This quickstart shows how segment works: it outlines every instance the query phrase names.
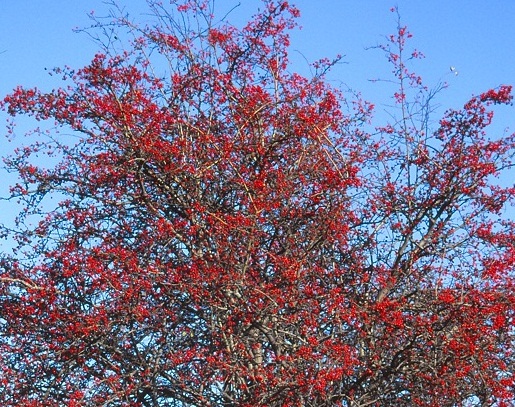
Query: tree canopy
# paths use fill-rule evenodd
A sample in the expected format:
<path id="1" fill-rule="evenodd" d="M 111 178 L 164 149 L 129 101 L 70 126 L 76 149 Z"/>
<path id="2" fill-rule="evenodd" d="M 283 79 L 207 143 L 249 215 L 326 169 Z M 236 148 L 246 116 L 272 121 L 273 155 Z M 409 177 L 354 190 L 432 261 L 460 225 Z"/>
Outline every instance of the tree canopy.
<path id="1" fill-rule="evenodd" d="M 435 121 L 430 103 L 435 95 L 406 64 L 420 55 L 406 44 L 411 35 L 402 24 L 381 48 L 392 67 L 392 80 L 397 86 L 390 118 L 375 124 L 373 104 L 333 87 L 325 77 L 336 60 L 315 61 L 312 77 L 301 76 L 288 62 L 289 31 L 295 28 L 299 11 L 286 1 L 263 0 L 262 9 L 241 29 L 214 15 L 212 2 L 197 1 L 148 2 L 155 20 L 140 26 L 121 12 L 111 23 L 97 23 L 101 52 L 83 69 L 56 68 L 64 86 L 50 92 L 20 87 L 4 98 L 1 107 L 13 116 L 27 116 L 57 124 L 51 133 L 35 130 L 32 143 L 5 159 L 6 168 L 20 175 L 10 197 L 24 204 L 14 229 L 3 229 L 18 245 L 12 254 L 3 253 L 0 267 L 0 402 L 4 406 L 178 406 L 449 406 L 511 406 L 514 398 L 515 224 L 503 212 L 513 204 L 515 189 L 498 180 L 512 167 L 515 135 L 487 135 L 494 105 L 512 104 L 511 86 L 488 90 Z M 122 52 L 110 42 L 113 27 L 130 40 Z M 47 164 L 36 157 L 48 153 Z"/>

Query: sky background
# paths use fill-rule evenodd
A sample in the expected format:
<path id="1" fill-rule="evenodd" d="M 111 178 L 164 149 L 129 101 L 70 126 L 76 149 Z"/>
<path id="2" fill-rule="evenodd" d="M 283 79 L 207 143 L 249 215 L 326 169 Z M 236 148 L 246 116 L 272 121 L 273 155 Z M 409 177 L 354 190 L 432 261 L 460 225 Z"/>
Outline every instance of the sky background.
<path id="1" fill-rule="evenodd" d="M 393 6 L 398 5 L 402 19 L 414 36 L 412 44 L 427 56 L 416 67 L 430 86 L 441 80 L 447 80 L 451 86 L 441 99 L 442 103 L 450 105 L 461 104 L 471 95 L 505 83 L 515 83 L 515 0 L 431 0 L 290 0 L 301 9 L 300 25 L 304 28 L 292 34 L 292 58 L 298 70 L 306 69 L 305 58 L 310 61 L 324 56 L 345 55 L 345 63 L 334 70 L 332 77 L 351 87 L 371 94 L 366 96 L 373 98 L 384 91 L 376 85 L 371 93 L 367 80 L 377 77 L 378 72 L 387 73 L 387 66 L 379 51 L 364 50 L 381 42 L 384 36 L 395 31 L 395 15 L 388 11 Z M 101 0 L 4 0 L 0 14 L 0 93 L 2 96 L 18 84 L 46 87 L 59 85 L 55 80 L 50 80 L 45 69 L 67 64 L 78 68 L 88 63 L 98 47 L 87 35 L 73 32 L 73 28 L 89 26 L 88 12 L 94 11 L 99 16 L 108 15 L 110 6 Z M 137 21 L 147 21 L 145 0 L 119 0 Z M 233 16 L 237 21 L 259 6 L 259 0 L 239 0 L 243 4 Z M 217 8 L 224 11 L 237 4 L 237 0 L 216 0 Z M 449 66 L 455 66 L 460 74 L 455 78 L 449 71 Z"/>
<path id="2" fill-rule="evenodd" d="M 300 24 L 303 28 L 292 34 L 292 69 L 306 74 L 310 71 L 306 62 L 343 53 L 345 62 L 335 67 L 329 78 L 336 84 L 362 91 L 364 98 L 377 105 L 378 115 L 389 102 L 392 88 L 383 83 L 373 83 L 368 80 L 388 76 L 389 67 L 379 50 L 365 50 L 382 42 L 385 36 L 395 32 L 397 16 L 389 11 L 392 6 L 398 6 L 402 21 L 413 34 L 412 45 L 427 56 L 413 67 L 430 88 L 445 80 L 450 86 L 437 98 L 442 111 L 450 107 L 460 107 L 473 95 L 503 84 L 515 84 L 515 0 L 499 0 L 291 0 L 301 11 Z M 3 0 L 0 15 L 0 94 L 2 98 L 17 85 L 34 86 L 47 90 L 61 85 L 56 77 L 50 77 L 45 69 L 67 65 L 77 69 L 88 63 L 99 47 L 90 37 L 83 33 L 74 33 L 73 29 L 86 27 L 92 24 L 87 15 L 93 10 L 98 17 L 109 14 L 109 5 L 100 0 Z M 138 21 L 149 21 L 144 0 L 119 0 L 120 4 Z M 515 108 L 501 108 L 492 131 L 501 132 L 508 126 L 515 132 Z M 238 24 L 261 4 L 258 0 L 241 0 L 242 5 L 232 15 Z M 13 142 L 0 138 L 0 156 L 7 154 L 17 145 L 31 141 L 21 137 Z M 0 207 L 0 223 L 8 222 L 15 212 L 4 202 Z M 5 196 L 8 184 L 14 179 L 0 170 L 0 195 Z M 233 0 L 216 0 L 217 8 L 225 11 L 238 2 Z M 0 112 L 0 137 L 4 131 L 5 114 Z M 457 76 L 450 71 L 449 66 L 456 66 Z M 24 129 L 24 119 L 19 117 L 20 129 Z"/>

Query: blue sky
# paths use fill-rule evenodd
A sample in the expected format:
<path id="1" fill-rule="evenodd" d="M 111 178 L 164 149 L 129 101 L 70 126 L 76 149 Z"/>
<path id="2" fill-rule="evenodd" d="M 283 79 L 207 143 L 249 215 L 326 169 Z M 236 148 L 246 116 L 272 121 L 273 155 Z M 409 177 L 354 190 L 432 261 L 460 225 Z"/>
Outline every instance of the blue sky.
<path id="1" fill-rule="evenodd" d="M 385 91 L 376 86 L 370 92 L 367 80 L 377 77 L 378 72 L 387 72 L 387 66 L 378 51 L 365 51 L 366 47 L 374 46 L 395 29 L 395 17 L 388 9 L 398 4 L 402 19 L 414 35 L 413 44 L 427 56 L 417 66 L 429 86 L 442 79 L 448 81 L 451 86 L 441 99 L 442 105 L 459 105 L 472 94 L 506 83 L 515 83 L 515 2 L 508 0 L 431 0 L 291 0 L 302 10 L 300 23 L 304 28 L 293 35 L 292 56 L 299 70 L 307 69 L 303 57 L 311 60 L 340 53 L 345 55 L 345 63 L 335 69 L 331 77 L 357 90 L 365 90 L 370 100 Z M 79 67 L 87 63 L 98 47 L 87 35 L 72 32 L 73 28 L 87 26 L 91 23 L 86 15 L 93 10 L 99 15 L 106 15 L 110 7 L 101 0 L 18 0 L 4 2 L 0 16 L 0 55 L 0 94 L 4 94 L 19 84 L 31 86 L 53 87 L 59 84 L 50 79 L 44 69 L 67 64 L 73 67 Z M 146 20 L 144 0 L 121 0 L 121 4 L 138 20 Z M 240 0 L 243 4 L 234 17 L 238 18 L 259 6 L 259 0 Z M 217 8 L 228 9 L 237 0 L 216 0 Z M 448 72 L 451 65 L 457 68 L 459 74 L 456 78 Z"/>
<path id="2" fill-rule="evenodd" d="M 306 59 L 310 61 L 323 57 L 343 54 L 345 63 L 336 67 L 329 78 L 335 82 L 363 92 L 363 96 L 378 106 L 378 112 L 387 103 L 391 88 L 383 84 L 372 84 L 369 79 L 387 76 L 389 67 L 379 51 L 365 49 L 381 42 L 385 35 L 395 32 L 396 22 L 395 15 L 388 10 L 393 6 L 398 6 L 403 21 L 414 35 L 412 45 L 427 55 L 415 67 L 431 88 L 441 81 L 447 81 L 451 86 L 440 95 L 438 101 L 442 108 L 459 107 L 472 95 L 503 84 L 515 84 L 515 1 L 505 0 L 292 0 L 300 9 L 302 30 L 294 32 L 292 38 L 292 70 L 308 73 Z M 98 47 L 87 35 L 73 32 L 73 28 L 91 25 L 87 14 L 93 10 L 100 16 L 108 14 L 109 6 L 100 0 L 17 0 L 3 2 L 0 17 L 0 95 L 5 95 L 17 85 L 37 86 L 47 90 L 59 86 L 58 79 L 49 77 L 45 68 L 67 65 L 78 68 L 88 63 Z M 147 21 L 145 0 L 121 0 L 121 4 L 138 20 Z M 501 131 L 508 126 L 515 132 L 515 108 L 505 108 L 500 111 L 494 130 Z M 240 0 L 243 5 L 232 15 L 238 20 L 260 5 L 259 0 Z M 14 144 L 29 142 L 23 139 L 10 143 L 0 137 L 0 156 L 12 150 Z M 0 194 L 5 195 L 9 178 L 0 170 Z M 220 9 L 227 10 L 238 1 L 232 0 L 215 0 Z M 0 208 L 0 224 L 13 215 L 3 204 Z M 449 66 L 455 66 L 459 73 L 458 77 L 450 72 Z M 0 114 L 0 129 L 5 118 L 5 114 Z M 23 118 L 18 120 L 23 128 Z"/>

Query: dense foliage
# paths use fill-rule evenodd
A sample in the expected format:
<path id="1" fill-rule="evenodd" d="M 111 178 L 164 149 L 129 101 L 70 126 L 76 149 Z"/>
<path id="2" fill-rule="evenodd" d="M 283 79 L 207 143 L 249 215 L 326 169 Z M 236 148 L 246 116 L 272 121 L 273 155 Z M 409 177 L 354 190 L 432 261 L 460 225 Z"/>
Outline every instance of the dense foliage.
<path id="1" fill-rule="evenodd" d="M 4 254 L 0 270 L 0 400 L 1 406 L 322 406 L 510 406 L 514 397 L 515 224 L 502 216 L 513 200 L 515 188 L 501 186 L 497 179 L 511 167 L 515 139 L 512 135 L 486 135 L 493 105 L 511 103 L 511 86 L 502 86 L 472 98 L 463 108 L 449 111 L 431 128 L 429 100 L 434 96 L 407 67 L 406 61 L 420 55 L 407 49 L 408 32 L 401 26 L 382 48 L 393 67 L 393 79 L 398 85 L 390 122 L 372 127 L 373 106 L 358 98 L 353 99 L 329 85 L 323 77 L 333 61 L 318 61 L 311 79 L 295 73 L 288 63 L 288 30 L 294 28 L 298 10 L 286 2 L 266 0 L 261 11 L 242 29 L 213 17 L 210 3 L 149 4 L 156 18 L 150 26 L 138 26 L 122 15 L 110 25 L 98 25 L 99 32 L 117 28 L 120 37 L 132 36 L 131 46 L 119 53 L 108 43 L 89 65 L 79 70 L 58 70 L 66 85 L 50 92 L 20 87 L 4 99 L 2 106 L 12 116 L 22 115 L 57 123 L 50 134 L 34 132 L 34 143 L 5 160 L 7 168 L 19 174 L 20 182 L 12 187 L 12 197 L 26 205 L 9 237 L 19 243 L 13 254 Z M 46 165 L 38 155 L 49 154 Z"/>

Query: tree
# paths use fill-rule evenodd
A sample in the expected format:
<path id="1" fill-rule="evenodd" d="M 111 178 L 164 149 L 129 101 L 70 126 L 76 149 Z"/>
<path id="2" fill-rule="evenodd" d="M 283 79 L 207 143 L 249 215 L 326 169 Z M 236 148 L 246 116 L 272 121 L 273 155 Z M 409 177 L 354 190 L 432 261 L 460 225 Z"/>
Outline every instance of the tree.
<path id="1" fill-rule="evenodd" d="M 434 96 L 408 68 L 407 61 L 420 55 L 405 46 L 410 35 L 402 25 L 383 47 L 398 85 L 391 121 L 372 127 L 373 105 L 329 86 L 324 75 L 336 61 L 320 60 L 311 79 L 289 71 L 288 31 L 294 28 L 298 10 L 284 1 L 265 0 L 262 11 L 241 29 L 214 18 L 210 2 L 189 1 L 165 6 L 149 2 L 156 18 L 151 26 L 138 26 L 122 14 L 110 25 L 97 26 L 112 38 L 132 35 L 131 47 L 120 53 L 106 39 L 103 50 L 82 70 L 58 69 L 67 85 L 50 92 L 18 87 L 1 104 L 8 113 L 57 123 L 54 130 L 5 160 L 7 168 L 18 173 L 21 181 L 12 187 L 12 197 L 26 205 L 9 235 L 19 243 L 13 254 L 3 256 L 0 274 L 0 403 L 5 406 L 509 406 L 514 397 L 515 225 L 502 213 L 513 201 L 515 188 L 501 186 L 497 179 L 511 167 L 515 136 L 488 137 L 485 130 L 492 120 L 491 106 L 511 103 L 511 86 L 501 86 L 472 98 L 462 109 L 451 110 L 431 129 L 431 100 Z M 49 153 L 51 165 L 37 165 L 37 154 Z"/>

